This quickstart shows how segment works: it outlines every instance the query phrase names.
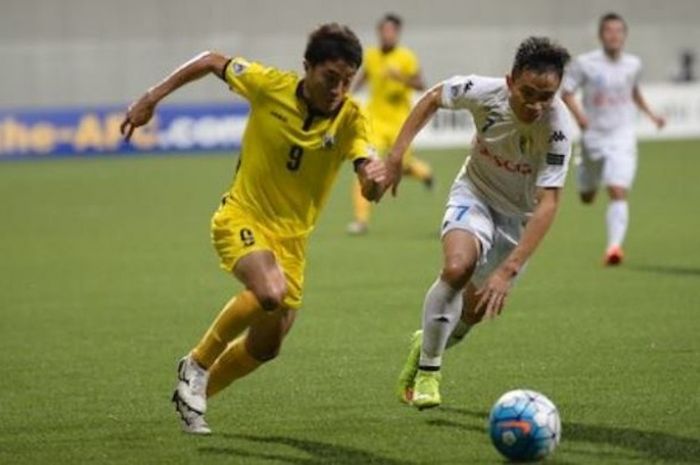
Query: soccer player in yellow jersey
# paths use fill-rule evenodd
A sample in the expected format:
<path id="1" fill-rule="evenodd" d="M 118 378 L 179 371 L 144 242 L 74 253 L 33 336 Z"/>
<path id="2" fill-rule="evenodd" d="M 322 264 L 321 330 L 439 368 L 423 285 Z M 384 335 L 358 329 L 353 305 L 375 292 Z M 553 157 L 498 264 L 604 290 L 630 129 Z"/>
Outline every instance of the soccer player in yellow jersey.
<path id="1" fill-rule="evenodd" d="M 366 49 L 363 66 L 355 85 L 356 90 L 367 82 L 369 88 L 368 113 L 372 124 L 373 144 L 381 156 L 385 155 L 398 136 L 399 132 L 413 105 L 413 90 L 421 90 L 425 88 L 417 57 L 411 50 L 399 44 L 402 22 L 401 18 L 394 14 L 387 14 L 379 22 L 377 27 L 379 46 Z M 348 233 L 353 234 L 363 234 L 367 232 L 370 215 L 370 204 L 362 197 L 360 185 L 354 182 L 353 193 L 354 221 L 348 225 Z M 433 173 L 429 165 L 413 156 L 408 152 L 404 159 L 404 172 L 421 181 L 430 189 L 433 184 Z"/>
<path id="2" fill-rule="evenodd" d="M 362 60 L 362 50 L 359 40 L 349 28 L 334 23 L 321 26 L 310 34 L 304 57 L 304 77 L 237 57 L 232 59 L 216 53 L 204 52 L 180 67 L 129 107 L 121 129 L 128 140 L 134 129 L 149 122 L 158 102 L 185 84 L 211 74 L 223 79 L 231 89 L 249 101 L 251 110 L 243 138 L 241 156 L 232 186 L 223 198 L 212 220 L 212 238 L 223 268 L 234 275 L 246 288 L 226 304 L 200 341 L 178 365 L 178 384 L 172 397 L 185 432 L 209 435 L 210 430 L 204 418 L 208 398 L 276 356 L 301 304 L 307 239 L 315 224 L 343 160 L 353 161 L 365 198 L 377 201 L 383 192 L 385 171 L 384 162 L 372 157 L 367 119 L 357 103 L 346 95 Z"/>

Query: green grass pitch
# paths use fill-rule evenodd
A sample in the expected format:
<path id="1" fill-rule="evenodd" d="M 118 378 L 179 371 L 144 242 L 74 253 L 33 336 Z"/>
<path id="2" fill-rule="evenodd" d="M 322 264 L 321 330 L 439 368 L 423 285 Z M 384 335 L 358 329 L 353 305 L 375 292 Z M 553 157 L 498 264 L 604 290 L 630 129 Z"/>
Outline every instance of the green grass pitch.
<path id="1" fill-rule="evenodd" d="M 305 306 L 279 358 L 211 401 L 208 418 L 216 434 L 205 439 L 182 435 L 169 398 L 174 383 L 176 362 L 198 339 L 225 300 L 240 287 L 219 269 L 208 238 L 210 217 L 236 166 L 234 156 L 135 157 L 6 163 L 0 167 L 0 464 L 348 464 L 503 463 L 485 435 L 485 416 L 492 403 L 507 390 L 524 386 L 544 392 L 560 407 L 564 438 L 551 464 L 687 464 L 700 462 L 700 228 L 699 201 L 700 141 L 643 143 L 637 184 L 631 198 L 631 226 L 627 243 L 627 262 L 619 269 L 602 268 L 605 201 L 588 208 L 578 204 L 570 181 L 558 220 L 515 289 L 503 317 L 478 328 L 445 358 L 442 408 L 421 413 L 397 403 L 392 392 L 412 331 L 418 327 L 423 296 L 440 267 L 438 231 L 448 188 L 463 159 L 462 151 L 424 152 L 419 155 L 434 164 L 440 184 L 429 194 L 417 183 L 405 179 L 398 199 L 388 199 L 374 211 L 371 235 L 359 238 L 345 236 L 344 227 L 350 217 L 350 165 L 344 171 L 311 242 L 306 279 Z"/>

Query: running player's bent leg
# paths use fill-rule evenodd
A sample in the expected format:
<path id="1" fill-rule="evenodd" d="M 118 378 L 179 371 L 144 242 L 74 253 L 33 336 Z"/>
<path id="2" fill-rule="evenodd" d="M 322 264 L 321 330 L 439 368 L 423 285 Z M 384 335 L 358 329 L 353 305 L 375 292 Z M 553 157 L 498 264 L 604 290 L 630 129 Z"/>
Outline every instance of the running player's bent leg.
<path id="1" fill-rule="evenodd" d="M 222 353 L 229 343 L 240 334 L 267 311 L 272 311 L 281 307 L 287 291 L 286 282 L 282 271 L 276 261 L 272 252 L 265 250 L 253 252 L 241 258 L 236 264 L 233 271 L 240 281 L 246 286 L 247 290 L 234 297 L 222 310 L 197 346 L 192 351 L 193 358 L 203 369 L 208 369 Z"/>
<path id="2" fill-rule="evenodd" d="M 251 291 L 245 290 L 232 298 L 224 307 L 200 341 L 192 351 L 192 357 L 202 368 L 209 369 L 231 341 L 245 330 L 255 318 L 259 317 L 263 312 L 258 300 Z"/>
<path id="3" fill-rule="evenodd" d="M 447 341 L 450 335 L 456 327 L 462 312 L 462 290 L 470 278 L 475 268 L 479 255 L 478 241 L 474 235 L 462 229 L 455 229 L 448 232 L 443 239 L 443 246 L 444 262 L 441 274 L 426 295 L 423 314 L 423 339 L 419 366 L 421 370 L 434 371 L 439 370 Z"/>
<path id="4" fill-rule="evenodd" d="M 294 321 L 296 312 L 292 310 L 279 309 L 275 311 L 265 314 L 251 325 L 247 334 L 235 340 L 216 361 L 210 370 L 210 376 L 206 396 L 211 397 L 226 387 L 234 381 L 251 373 L 264 363 L 273 360 L 279 353 L 283 339 L 290 329 Z"/>
<path id="5" fill-rule="evenodd" d="M 443 240 L 444 262 L 441 274 L 426 295 L 424 306 L 422 342 L 418 368 L 411 396 L 411 403 L 419 409 L 431 408 L 440 405 L 441 399 L 439 388 L 442 356 L 450 336 L 456 328 L 462 313 L 462 290 L 473 274 L 479 257 L 478 239 L 471 233 L 462 229 L 453 229 L 444 234 Z"/>

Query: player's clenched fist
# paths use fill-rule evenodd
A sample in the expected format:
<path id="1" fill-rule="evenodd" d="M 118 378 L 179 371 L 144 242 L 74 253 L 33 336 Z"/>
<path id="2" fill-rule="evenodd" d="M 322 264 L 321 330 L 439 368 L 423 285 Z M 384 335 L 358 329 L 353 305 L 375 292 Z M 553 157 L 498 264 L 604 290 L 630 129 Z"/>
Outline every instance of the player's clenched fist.
<path id="1" fill-rule="evenodd" d="M 373 201 L 379 201 L 381 198 L 386 188 L 386 184 L 387 176 L 385 163 L 378 159 L 373 159 L 368 160 L 362 164 L 359 170 L 363 196 L 368 200 Z"/>

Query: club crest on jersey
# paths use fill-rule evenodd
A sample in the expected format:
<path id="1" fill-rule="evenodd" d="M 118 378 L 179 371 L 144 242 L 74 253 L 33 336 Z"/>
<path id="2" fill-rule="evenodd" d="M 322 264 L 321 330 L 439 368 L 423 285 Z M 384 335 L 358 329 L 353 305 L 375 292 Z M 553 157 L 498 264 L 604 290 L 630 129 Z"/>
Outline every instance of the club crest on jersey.
<path id="1" fill-rule="evenodd" d="M 325 149 L 330 149 L 334 147 L 336 142 L 335 138 L 333 134 L 328 133 L 324 135 L 322 140 L 322 144 Z"/>
<path id="2" fill-rule="evenodd" d="M 552 133 L 549 139 L 549 143 L 555 142 L 559 142 L 567 140 L 567 138 L 565 134 L 561 131 L 557 130 Z"/>

